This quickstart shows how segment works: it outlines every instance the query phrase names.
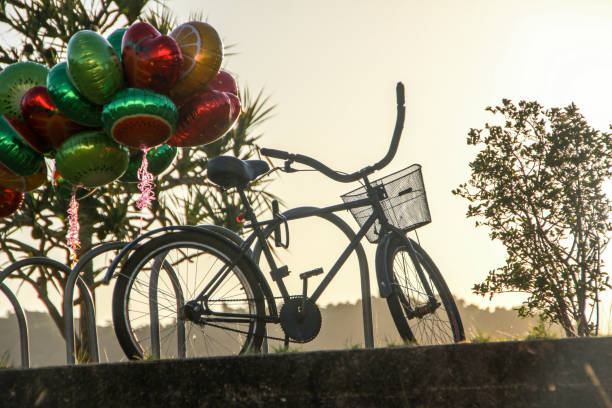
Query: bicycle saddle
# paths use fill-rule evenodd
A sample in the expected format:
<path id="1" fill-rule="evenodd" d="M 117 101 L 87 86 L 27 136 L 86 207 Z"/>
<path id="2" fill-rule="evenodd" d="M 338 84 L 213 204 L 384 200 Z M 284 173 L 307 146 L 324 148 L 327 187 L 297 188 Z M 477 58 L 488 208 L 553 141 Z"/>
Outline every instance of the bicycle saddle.
<path id="1" fill-rule="evenodd" d="M 230 156 L 218 156 L 209 160 L 207 166 L 207 173 L 210 180 L 214 183 L 225 188 L 233 188 L 231 187 L 243 188 L 247 186 L 249 182 L 254 180 L 261 175 L 265 174 L 270 168 L 269 164 L 265 161 L 261 160 L 243 160 Z"/>

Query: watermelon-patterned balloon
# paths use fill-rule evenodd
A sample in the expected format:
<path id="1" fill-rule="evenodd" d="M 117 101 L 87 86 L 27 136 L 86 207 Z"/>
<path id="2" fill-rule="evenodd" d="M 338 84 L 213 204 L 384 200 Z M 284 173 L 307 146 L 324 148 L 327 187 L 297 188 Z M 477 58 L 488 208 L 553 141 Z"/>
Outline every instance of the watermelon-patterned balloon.
<path id="1" fill-rule="evenodd" d="M 168 97 L 145 89 L 133 88 L 128 88 L 115 95 L 111 102 L 104 106 L 102 114 L 102 119 L 105 131 L 118 142 L 126 146 L 138 149 L 158 146 L 166 142 L 174 132 L 178 115 L 175 105 Z"/>

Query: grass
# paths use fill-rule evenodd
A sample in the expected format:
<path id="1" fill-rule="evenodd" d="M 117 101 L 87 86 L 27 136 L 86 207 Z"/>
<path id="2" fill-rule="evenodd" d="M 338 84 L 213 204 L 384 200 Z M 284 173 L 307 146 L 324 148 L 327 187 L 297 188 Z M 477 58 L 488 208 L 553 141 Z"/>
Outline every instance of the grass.
<path id="1" fill-rule="evenodd" d="M 11 361 L 10 354 L 7 349 L 6 351 L 4 351 L 0 357 L 0 369 L 7 368 L 13 368 L 13 366 L 11 363 Z"/>
<path id="2" fill-rule="evenodd" d="M 538 324 L 530 328 L 526 336 L 509 336 L 495 337 L 491 334 L 485 333 L 479 330 L 472 334 L 468 340 L 469 342 L 474 343 L 496 342 L 501 341 L 516 341 L 527 340 L 548 339 L 552 339 L 560 337 L 555 332 L 550 329 L 551 325 L 547 323 L 540 316 Z"/>
<path id="3" fill-rule="evenodd" d="M 303 349 L 299 347 L 294 347 L 282 345 L 278 345 L 280 346 L 272 346 L 271 352 L 276 353 L 286 353 L 299 352 L 303 351 Z"/>

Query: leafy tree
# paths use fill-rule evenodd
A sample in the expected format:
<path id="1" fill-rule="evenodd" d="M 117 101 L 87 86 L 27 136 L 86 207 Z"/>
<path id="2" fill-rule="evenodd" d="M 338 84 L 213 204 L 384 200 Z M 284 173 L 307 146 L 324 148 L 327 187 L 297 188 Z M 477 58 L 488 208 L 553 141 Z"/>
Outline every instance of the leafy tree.
<path id="1" fill-rule="evenodd" d="M 92 29 L 104 35 L 119 27 L 128 26 L 138 19 L 151 23 L 164 34 L 176 25 L 175 19 L 161 1 L 137 0 L 0 0 L 0 26 L 16 39 L 13 45 L 0 44 L 0 63 L 6 65 L 22 59 L 40 62 L 50 67 L 65 58 L 66 46 L 72 35 L 83 29 Z M 256 96 L 243 89 L 241 97 L 243 112 L 234 128 L 219 140 L 206 146 L 180 149 L 171 171 L 157 178 L 155 192 L 157 199 L 144 217 L 143 229 L 177 223 L 195 225 L 205 223 L 222 225 L 240 233 L 241 226 L 235 219 L 243 210 L 235 197 L 229 196 L 206 179 L 206 165 L 209 157 L 228 153 L 244 159 L 252 157 L 257 151 L 256 141 L 262 135 L 253 133 L 254 128 L 268 118 L 273 108 L 260 91 Z M 55 254 L 69 264 L 71 255 L 66 242 L 68 200 L 59 196 L 50 183 L 26 195 L 22 208 L 14 216 L 0 220 L 0 248 L 6 258 L 4 265 L 25 258 Z M 141 216 L 133 198 L 139 193 L 135 184 L 116 182 L 98 189 L 95 194 L 79 202 L 80 237 L 82 245 L 79 256 L 97 244 L 114 240 L 128 241 L 138 236 L 141 230 Z M 40 267 L 17 271 L 12 277 L 33 286 L 63 336 L 64 332 L 62 313 L 53 303 L 53 294 L 62 295 L 66 277 L 58 271 Z M 247 193 L 257 211 L 261 211 L 268 206 L 270 195 L 263 190 L 264 183 L 254 183 Z M 83 276 L 90 288 L 97 288 L 102 282 L 94 280 L 102 270 L 89 265 Z"/>
<path id="2" fill-rule="evenodd" d="M 474 286 L 474 292 L 481 295 L 508 292 L 521 292 L 530 295 L 518 310 L 520 317 L 542 312 L 543 319 L 561 324 L 567 336 L 586 336 L 597 334 L 599 322 L 599 294 L 610 287 L 607 273 L 603 268 L 601 256 L 608 242 L 610 203 L 601 186 L 612 174 L 612 134 L 595 130 L 590 126 L 574 104 L 561 108 L 544 109 L 539 103 L 522 101 L 517 105 L 506 99 L 501 106 L 486 109 L 491 113 L 503 116 L 503 123 L 496 125 L 485 124 L 484 129 L 470 129 L 466 143 L 479 149 L 475 159 L 470 164 L 472 173 L 470 180 L 452 192 L 470 201 L 467 216 L 477 218 L 476 224 L 490 228 L 490 237 L 501 242 L 507 249 L 506 265 L 490 271 L 485 281 Z"/>

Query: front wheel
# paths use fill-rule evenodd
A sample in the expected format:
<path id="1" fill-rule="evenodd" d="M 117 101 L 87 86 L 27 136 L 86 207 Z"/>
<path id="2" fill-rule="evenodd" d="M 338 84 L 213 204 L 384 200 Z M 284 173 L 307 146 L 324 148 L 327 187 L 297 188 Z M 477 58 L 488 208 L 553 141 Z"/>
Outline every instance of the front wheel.
<path id="1" fill-rule="evenodd" d="M 151 240 L 134 251 L 125 263 L 117 280 L 113 296 L 113 319 L 116 334 L 120 344 L 127 356 L 132 359 L 153 358 L 176 358 L 230 355 L 258 351 L 262 343 L 265 327 L 264 297 L 255 277 L 254 264 L 245 256 L 239 257 L 239 250 L 237 246 L 215 234 L 192 231 L 181 231 L 163 235 Z"/>
<path id="2" fill-rule="evenodd" d="M 385 260 L 384 272 L 392 287 L 391 293 L 387 300 L 389 308 L 397 328 L 403 340 L 411 344 L 426 345 L 445 344 L 459 342 L 465 340 L 463 326 L 454 300 L 440 272 L 434 263 L 421 246 L 411 239 L 397 235 L 393 235 L 384 254 Z"/>

